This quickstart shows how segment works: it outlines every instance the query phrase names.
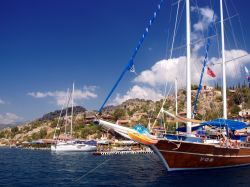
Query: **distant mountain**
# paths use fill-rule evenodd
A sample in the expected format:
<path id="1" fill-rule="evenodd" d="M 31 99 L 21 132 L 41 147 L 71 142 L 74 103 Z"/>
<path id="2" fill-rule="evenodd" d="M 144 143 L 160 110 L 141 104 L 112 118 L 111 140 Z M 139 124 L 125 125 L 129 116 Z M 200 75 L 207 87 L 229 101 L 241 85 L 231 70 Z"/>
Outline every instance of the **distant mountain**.
<path id="1" fill-rule="evenodd" d="M 61 112 L 61 110 L 55 110 L 57 111 L 46 113 L 48 114 L 43 115 L 43 117 L 39 118 L 38 121 L 47 121 L 52 120 L 59 117 Z M 76 115 L 83 112 L 87 111 L 84 107 L 80 106 L 75 106 L 73 109 L 74 115 Z M 66 109 L 69 116 L 70 114 L 71 116 L 71 107 L 68 108 L 63 110 L 62 112 L 62 116 L 65 116 L 66 114 Z"/>
<path id="2" fill-rule="evenodd" d="M 49 139 L 53 137 L 55 129 L 57 126 L 57 120 L 54 120 L 60 116 L 61 110 L 56 110 L 43 115 L 42 117 L 32 121 L 12 124 L 4 125 L 0 125 L 0 146 L 1 144 L 1 139 L 11 139 L 21 141 L 28 141 L 40 139 L 45 138 L 49 138 Z M 83 107 L 79 106 L 75 106 L 73 109 L 74 117 L 74 134 L 76 137 L 80 137 L 83 133 L 80 131 L 84 128 L 83 123 L 84 118 L 85 114 L 88 111 Z M 66 114 L 66 110 L 68 115 L 70 117 L 72 108 L 70 107 L 68 108 L 63 110 L 61 115 L 64 117 Z M 64 127 L 63 129 L 65 129 L 65 125 L 65 121 L 59 124 L 60 128 Z M 96 126 L 92 127 L 98 130 Z M 13 129 L 11 128 L 16 127 L 18 128 Z M 84 135 L 88 136 L 86 134 L 86 133 Z M 11 129 L 7 128 L 10 127 Z M 69 127 L 68 130 L 69 132 Z"/>
<path id="3" fill-rule="evenodd" d="M 15 122 L 17 123 L 9 124 L 0 124 L 0 130 L 1 130 L 5 128 L 9 128 L 8 127 L 10 128 L 18 126 L 23 124 L 25 122 Z"/>

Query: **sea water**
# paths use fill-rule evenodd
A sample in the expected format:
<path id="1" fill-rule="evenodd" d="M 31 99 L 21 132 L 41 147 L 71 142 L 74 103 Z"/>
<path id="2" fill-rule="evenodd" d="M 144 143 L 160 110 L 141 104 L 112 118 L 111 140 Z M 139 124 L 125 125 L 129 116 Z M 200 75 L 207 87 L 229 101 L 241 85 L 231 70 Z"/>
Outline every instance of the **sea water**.
<path id="1" fill-rule="evenodd" d="M 49 150 L 33 150 L 13 148 L 0 148 L 0 187 L 7 187 L 57 187 L 71 186 L 75 187 L 82 186 L 88 186 L 92 187 L 99 186 L 144 186 L 193 186 L 208 186 L 212 187 L 223 186 L 250 186 L 250 167 L 243 167 L 231 169 L 213 170 L 190 172 L 180 172 L 170 173 L 166 171 L 161 162 L 156 155 L 152 154 L 128 155 L 95 156 L 90 153 L 54 153 Z"/>

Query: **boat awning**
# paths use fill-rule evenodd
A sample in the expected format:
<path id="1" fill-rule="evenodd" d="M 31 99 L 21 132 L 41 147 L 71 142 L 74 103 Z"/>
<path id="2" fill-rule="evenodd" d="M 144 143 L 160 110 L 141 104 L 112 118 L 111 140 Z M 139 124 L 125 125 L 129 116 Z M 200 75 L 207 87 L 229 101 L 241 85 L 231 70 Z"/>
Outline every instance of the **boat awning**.
<path id="1" fill-rule="evenodd" d="M 219 118 L 217 119 L 203 122 L 200 124 L 211 126 L 218 127 L 220 128 L 227 127 L 232 130 L 239 130 L 247 127 L 249 125 L 245 123 L 244 122 L 232 120 L 230 119 L 225 119 Z"/>

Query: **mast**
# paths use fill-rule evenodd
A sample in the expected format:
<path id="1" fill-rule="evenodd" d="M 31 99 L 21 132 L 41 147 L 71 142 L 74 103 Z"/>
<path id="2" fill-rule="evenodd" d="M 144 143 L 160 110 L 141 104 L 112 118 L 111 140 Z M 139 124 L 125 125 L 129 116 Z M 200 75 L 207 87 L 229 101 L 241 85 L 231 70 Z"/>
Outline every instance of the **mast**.
<path id="1" fill-rule="evenodd" d="M 186 77 L 187 81 L 186 83 L 187 101 L 187 118 L 191 119 L 191 84 L 191 68 L 190 59 L 191 55 L 190 42 L 190 35 L 191 31 L 190 26 L 190 1 L 188 0 L 186 0 L 186 38 L 187 52 L 187 56 L 186 73 Z M 187 134 L 191 134 L 191 122 L 188 122 L 187 125 Z"/>
<path id="2" fill-rule="evenodd" d="M 224 1 L 220 0 L 220 8 L 221 24 L 221 33 L 222 49 L 222 65 L 223 81 L 223 87 L 222 85 L 223 93 L 223 118 L 226 119 L 227 119 L 227 98 L 226 87 L 227 89 L 226 82 L 226 75 L 225 58 L 225 51 L 224 34 L 224 26 L 223 9 L 223 2 Z"/>
<path id="3" fill-rule="evenodd" d="M 72 138 L 72 133 L 73 119 L 73 114 L 74 100 L 74 83 L 73 81 L 72 95 L 72 103 L 71 116 L 71 127 L 70 132 Z"/>
<path id="4" fill-rule="evenodd" d="M 178 114 L 178 99 L 177 101 L 178 97 L 178 92 L 177 81 L 177 77 L 175 80 L 175 106 L 176 104 L 175 108 L 176 110 L 175 111 L 177 117 Z M 178 122 L 176 122 L 176 130 L 178 127 Z"/>
<path id="5" fill-rule="evenodd" d="M 67 115 L 68 111 L 68 108 L 66 108 L 66 112 L 65 117 L 66 121 L 65 126 L 65 134 L 67 134 L 67 126 L 68 114 Z"/>
<path id="6" fill-rule="evenodd" d="M 66 121 L 65 126 L 65 134 L 67 134 L 67 130 L 68 120 L 68 108 L 69 100 L 68 102 L 66 108 L 66 112 L 65 117 Z M 69 99 L 69 87 L 67 90 L 67 98 Z"/>

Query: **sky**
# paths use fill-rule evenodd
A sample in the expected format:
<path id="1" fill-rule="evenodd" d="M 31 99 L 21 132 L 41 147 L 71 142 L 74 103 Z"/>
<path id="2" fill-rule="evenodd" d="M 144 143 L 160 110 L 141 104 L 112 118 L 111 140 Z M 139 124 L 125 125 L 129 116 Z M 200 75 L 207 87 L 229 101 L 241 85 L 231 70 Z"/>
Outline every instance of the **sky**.
<path id="1" fill-rule="evenodd" d="M 31 120 L 41 117 L 45 113 L 61 108 L 65 100 L 67 89 L 71 89 L 74 81 L 75 85 L 75 103 L 91 110 L 99 108 L 116 80 L 127 63 L 156 8 L 159 1 L 155 0 L 105 0 L 76 0 L 72 1 L 66 0 L 26 0 L 22 1 L 16 0 L 0 1 L 0 86 L 0 124 L 5 124 Z M 147 99 L 158 100 L 164 96 L 166 83 L 169 90 L 176 76 L 181 88 L 185 83 L 185 49 L 174 50 L 172 58 L 169 57 L 173 34 L 177 5 L 170 5 L 177 0 L 166 0 L 163 5 L 149 33 L 135 59 L 136 73 L 128 72 L 111 98 L 108 104 L 118 104 L 127 99 L 139 97 Z M 250 70 L 250 59 L 248 55 L 250 39 L 249 9 L 250 1 L 244 0 L 226 0 L 225 18 L 233 17 L 225 21 L 226 43 L 226 56 L 228 60 L 240 56 L 246 56 L 227 64 L 228 85 L 244 81 L 245 76 L 243 68 L 245 66 Z M 211 0 L 212 8 L 209 0 L 191 0 L 191 21 L 193 46 L 192 51 L 193 72 L 192 79 L 195 84 L 199 78 L 206 40 L 196 43 L 194 42 L 207 35 L 208 26 L 213 20 L 213 10 L 215 14 L 215 23 L 218 30 L 217 35 L 212 38 L 211 48 L 209 52 L 209 64 L 219 64 L 221 60 L 218 50 L 220 43 L 216 40 L 220 38 L 219 11 L 219 2 Z M 174 48 L 185 45 L 185 15 L 184 0 L 179 5 L 178 27 L 175 39 Z M 217 78 L 212 80 L 208 77 L 204 78 L 208 85 L 221 81 L 219 74 L 221 70 L 219 65 L 210 66 L 217 75 Z"/>

